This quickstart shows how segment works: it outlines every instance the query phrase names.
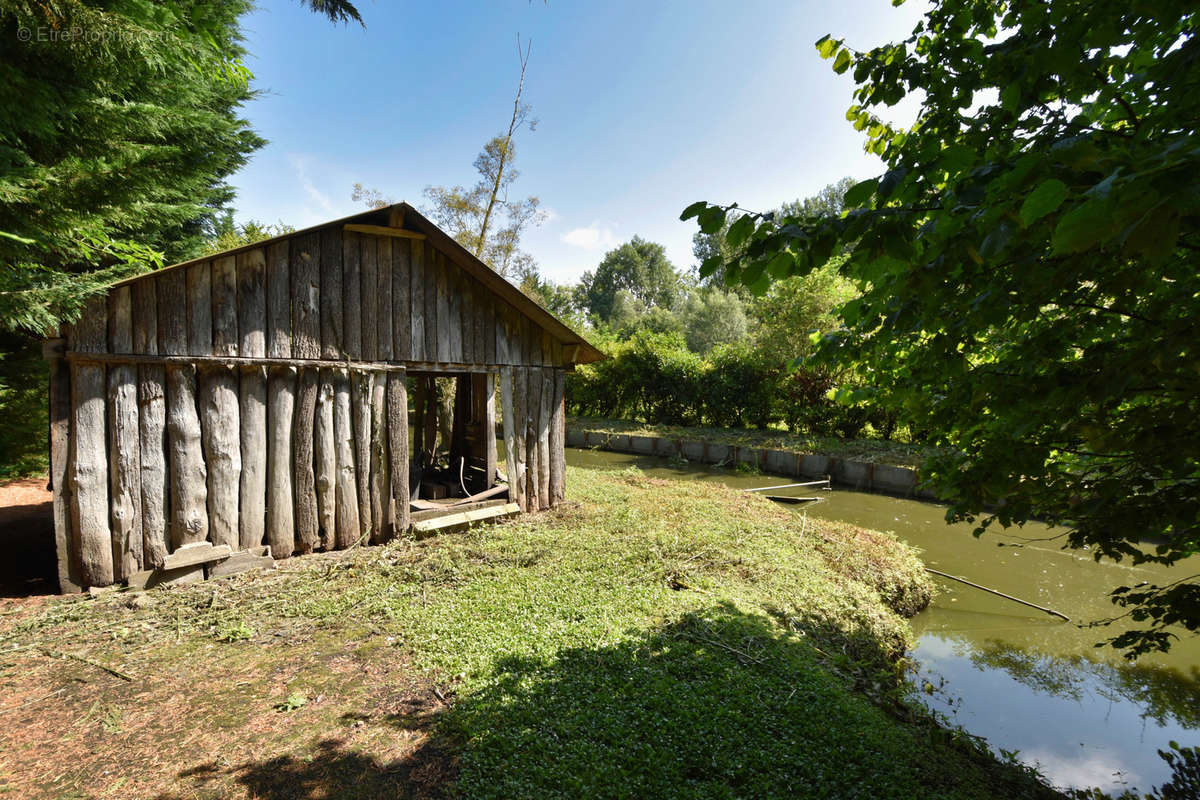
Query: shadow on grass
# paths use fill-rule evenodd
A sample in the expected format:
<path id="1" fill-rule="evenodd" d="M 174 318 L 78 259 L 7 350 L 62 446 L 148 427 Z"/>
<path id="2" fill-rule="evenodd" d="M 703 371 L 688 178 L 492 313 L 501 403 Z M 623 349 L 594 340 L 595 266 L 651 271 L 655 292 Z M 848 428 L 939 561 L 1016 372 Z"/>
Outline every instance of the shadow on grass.
<path id="1" fill-rule="evenodd" d="M 470 797 L 1059 797 L 1023 771 L 982 756 L 969 741 L 930 725 L 903 721 L 887 714 L 850 689 L 851 680 L 824 667 L 805 637 L 789 634 L 771 620 L 724 604 L 685 617 L 627 642 L 604 647 L 567 649 L 546 660 L 512 657 L 497 662 L 495 683 L 462 699 L 445 717 L 445 731 L 465 744 L 456 795 Z"/>

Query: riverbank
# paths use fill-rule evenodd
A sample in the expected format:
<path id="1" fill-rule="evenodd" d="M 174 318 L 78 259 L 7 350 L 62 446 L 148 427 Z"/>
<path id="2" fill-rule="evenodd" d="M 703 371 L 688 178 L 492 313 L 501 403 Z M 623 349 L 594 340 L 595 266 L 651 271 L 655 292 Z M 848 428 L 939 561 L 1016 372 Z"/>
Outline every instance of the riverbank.
<path id="1" fill-rule="evenodd" d="M 468 533 L 290 560 L 273 572 L 144 593 L 6 601 L 0 616 L 2 706 L 0 787 L 23 797 L 286 797 L 791 796 L 1056 797 L 1019 769 L 982 754 L 968 738 L 936 727 L 904 702 L 893 660 L 913 643 L 905 619 L 928 603 L 931 587 L 913 551 L 890 536 L 795 515 L 753 495 L 722 487 L 650 478 L 635 470 L 609 473 L 568 468 L 568 506 Z"/>
<path id="2" fill-rule="evenodd" d="M 920 487 L 919 461 L 922 452 L 911 445 L 873 440 L 848 440 L 794 436 L 776 431 L 749 431 L 738 429 L 696 428 L 637 424 L 618 420 L 578 417 L 567 417 L 566 443 L 570 447 L 591 448 L 638 455 L 676 458 L 703 464 L 765 472 L 788 477 L 818 479 L 829 477 L 838 484 L 861 491 L 878 491 L 930 500 L 937 500 L 934 494 Z"/>

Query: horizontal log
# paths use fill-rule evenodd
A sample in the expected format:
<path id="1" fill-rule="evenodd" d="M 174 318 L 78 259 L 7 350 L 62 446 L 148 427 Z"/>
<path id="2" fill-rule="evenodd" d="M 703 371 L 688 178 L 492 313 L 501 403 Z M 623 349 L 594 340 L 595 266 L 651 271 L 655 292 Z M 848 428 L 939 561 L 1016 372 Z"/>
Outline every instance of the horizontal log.
<path id="1" fill-rule="evenodd" d="M 227 545 L 214 545 L 208 542 L 200 542 L 183 545 L 165 558 L 162 569 L 168 570 L 226 559 L 232 555 L 232 548 Z"/>
<path id="2" fill-rule="evenodd" d="M 234 367 L 254 367 L 333 368 L 364 372 L 392 373 L 405 371 L 442 374 L 483 373 L 493 371 L 494 367 L 484 364 L 471 364 L 467 365 L 420 361 L 398 361 L 378 362 L 346 361 L 323 359 L 308 359 L 218 356 L 168 356 L 129 354 L 87 353 L 72 351 L 65 354 L 66 360 L 71 363 L 89 364 L 189 364 Z"/>
<path id="3" fill-rule="evenodd" d="M 407 239 L 422 240 L 426 238 L 425 234 L 401 228 L 364 224 L 352 224 L 343 225 L 343 230 L 349 232 L 388 236 Z"/>

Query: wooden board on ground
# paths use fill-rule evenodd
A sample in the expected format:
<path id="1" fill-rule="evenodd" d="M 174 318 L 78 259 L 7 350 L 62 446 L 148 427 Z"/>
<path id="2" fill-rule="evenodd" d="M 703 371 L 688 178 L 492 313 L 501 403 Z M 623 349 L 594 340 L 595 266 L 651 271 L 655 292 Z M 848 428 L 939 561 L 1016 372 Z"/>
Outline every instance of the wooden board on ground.
<path id="1" fill-rule="evenodd" d="M 413 530 L 419 534 L 449 529 L 474 523 L 488 521 L 517 514 L 521 508 L 515 503 L 506 503 L 499 505 L 447 515 L 421 521 L 414 521 Z"/>

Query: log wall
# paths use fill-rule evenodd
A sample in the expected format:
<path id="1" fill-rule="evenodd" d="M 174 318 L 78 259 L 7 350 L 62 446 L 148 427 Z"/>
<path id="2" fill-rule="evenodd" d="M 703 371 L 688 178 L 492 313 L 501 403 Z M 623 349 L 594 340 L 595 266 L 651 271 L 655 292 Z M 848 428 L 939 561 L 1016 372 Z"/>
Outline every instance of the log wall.
<path id="1" fill-rule="evenodd" d="M 56 486 L 56 535 L 63 591 L 120 581 L 138 570 L 159 567 L 170 553 L 188 542 L 209 541 L 239 550 L 269 543 L 275 557 L 383 540 L 408 526 L 409 430 L 407 373 L 475 373 L 479 431 L 493 424 L 497 409 L 503 415 L 512 496 L 527 510 L 546 509 L 562 497 L 562 375 L 568 364 L 563 345 L 424 239 L 351 233 L 337 225 L 139 278 L 91 302 L 78 323 L 64 327 L 66 353 L 54 366 L 52 472 Z M 495 474 L 495 443 L 479 465 Z"/>

